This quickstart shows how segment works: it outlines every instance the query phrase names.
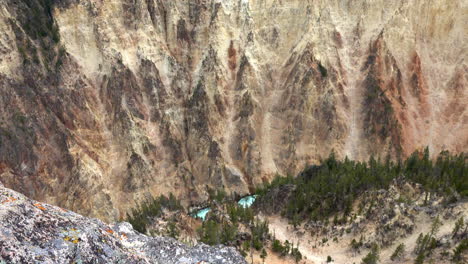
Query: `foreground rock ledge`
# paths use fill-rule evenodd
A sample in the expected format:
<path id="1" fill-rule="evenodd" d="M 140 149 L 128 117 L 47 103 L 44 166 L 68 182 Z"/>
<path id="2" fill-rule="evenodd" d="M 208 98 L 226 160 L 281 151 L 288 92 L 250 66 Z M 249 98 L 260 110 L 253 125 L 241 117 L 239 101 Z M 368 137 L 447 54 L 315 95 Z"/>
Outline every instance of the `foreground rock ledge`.
<path id="1" fill-rule="evenodd" d="M 202 244 L 190 247 L 171 238 L 159 237 L 149 237 L 135 231 L 129 223 L 119 223 L 108 225 L 97 219 L 91 219 L 55 206 L 38 202 L 30 199 L 21 194 L 6 188 L 0 182 L 0 262 L 13 263 L 159 263 L 163 264 L 178 263 L 184 264 L 199 263 L 230 263 L 237 264 L 246 263 L 240 254 L 233 248 L 221 246 L 213 247 Z"/>

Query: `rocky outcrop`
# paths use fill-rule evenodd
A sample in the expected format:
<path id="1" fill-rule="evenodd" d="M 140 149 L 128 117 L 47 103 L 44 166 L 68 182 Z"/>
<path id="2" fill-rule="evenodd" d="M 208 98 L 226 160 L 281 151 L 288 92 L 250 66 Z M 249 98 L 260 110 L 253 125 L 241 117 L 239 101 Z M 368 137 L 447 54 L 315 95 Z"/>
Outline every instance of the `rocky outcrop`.
<path id="1" fill-rule="evenodd" d="M 70 211 L 61 208 L 31 200 L 20 194 L 4 187 L 0 184 L 0 262 L 13 263 L 149 263 L 169 264 L 173 263 L 190 264 L 201 263 L 228 263 L 237 264 L 246 263 L 242 256 L 233 248 L 221 246 L 213 247 L 202 244 L 190 247 L 171 238 L 159 237 L 148 237 L 133 230 L 131 224 L 123 222 L 109 225 L 95 219 L 87 218 Z"/>
<path id="2" fill-rule="evenodd" d="M 414 150 L 429 146 L 433 154 L 445 148 L 454 152 L 466 151 L 468 146 L 466 75 L 466 32 L 467 8 L 465 1 L 383 1 L 228 0 L 171 1 L 151 0 L 140 1 L 50 0 L 17 1 L 5 0 L 0 3 L 0 176 L 5 185 L 34 198 L 106 220 L 122 218 L 129 207 L 148 196 L 172 192 L 188 205 L 206 200 L 208 187 L 214 189 L 226 188 L 230 193 L 246 194 L 278 173 L 294 175 L 307 164 L 316 163 L 331 152 L 354 159 L 367 159 L 370 155 L 404 157 Z"/>

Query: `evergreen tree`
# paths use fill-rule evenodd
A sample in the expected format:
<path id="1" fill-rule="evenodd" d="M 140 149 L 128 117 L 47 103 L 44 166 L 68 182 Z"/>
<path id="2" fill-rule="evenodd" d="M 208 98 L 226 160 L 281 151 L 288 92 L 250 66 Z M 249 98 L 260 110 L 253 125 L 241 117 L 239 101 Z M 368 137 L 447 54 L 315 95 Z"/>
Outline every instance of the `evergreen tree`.
<path id="1" fill-rule="evenodd" d="M 390 258 L 393 261 L 401 259 L 404 254 L 405 249 L 405 245 L 402 243 L 398 245 L 395 250 L 392 254 Z"/>
<path id="2" fill-rule="evenodd" d="M 265 249 L 263 248 L 261 252 L 260 258 L 262 259 L 263 263 L 265 263 L 265 260 L 267 256 L 267 253 Z"/>
<path id="3" fill-rule="evenodd" d="M 459 218 L 455 224 L 455 226 L 452 232 L 452 238 L 455 238 L 459 233 L 459 232 L 463 230 L 464 226 L 464 220 L 463 216 Z"/>
<path id="4" fill-rule="evenodd" d="M 373 244 L 371 250 L 362 260 L 362 264 L 377 264 L 379 260 L 379 248 L 377 244 Z"/>

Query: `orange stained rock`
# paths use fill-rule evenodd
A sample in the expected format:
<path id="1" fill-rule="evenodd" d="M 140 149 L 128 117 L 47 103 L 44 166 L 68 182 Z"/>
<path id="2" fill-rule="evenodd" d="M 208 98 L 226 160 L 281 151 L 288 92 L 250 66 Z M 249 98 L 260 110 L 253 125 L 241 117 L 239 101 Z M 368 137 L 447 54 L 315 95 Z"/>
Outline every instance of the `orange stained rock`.
<path id="1" fill-rule="evenodd" d="M 111 234 L 112 234 L 115 232 L 111 229 L 106 229 L 105 231 Z"/>
<path id="2" fill-rule="evenodd" d="M 2 202 L 2 204 L 6 204 L 7 203 L 16 201 L 17 199 L 13 197 L 7 197 L 7 199 L 6 200 Z"/>
<path id="3" fill-rule="evenodd" d="M 36 203 L 33 205 L 41 210 L 43 210 L 43 211 L 47 209 L 44 207 L 39 203 Z"/>

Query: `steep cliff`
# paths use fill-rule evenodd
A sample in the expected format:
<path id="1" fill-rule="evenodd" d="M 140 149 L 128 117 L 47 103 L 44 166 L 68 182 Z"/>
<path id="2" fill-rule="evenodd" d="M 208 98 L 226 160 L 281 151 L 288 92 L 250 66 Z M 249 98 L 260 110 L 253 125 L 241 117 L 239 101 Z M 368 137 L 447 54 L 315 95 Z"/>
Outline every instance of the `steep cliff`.
<path id="1" fill-rule="evenodd" d="M 468 150 L 466 65 L 468 1 L 402 0 L 395 1 L 307 0 L 201 0 L 193 1 L 131 0 L 100 1 L 94 0 L 5 0 L 0 3 L 0 163 L 0 178 L 5 185 L 34 198 L 104 219 L 118 219 L 137 201 L 151 194 L 174 192 L 188 204 L 206 199 L 208 188 L 225 188 L 231 192 L 246 193 L 276 174 L 296 174 L 305 164 L 317 162 L 334 150 L 340 156 L 348 156 L 353 159 L 366 159 L 371 155 L 402 157 L 427 145 L 433 154 L 443 149 L 459 152 Z"/>

